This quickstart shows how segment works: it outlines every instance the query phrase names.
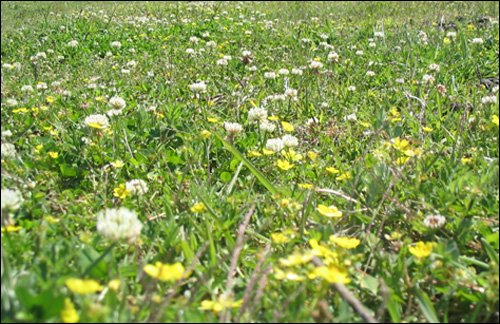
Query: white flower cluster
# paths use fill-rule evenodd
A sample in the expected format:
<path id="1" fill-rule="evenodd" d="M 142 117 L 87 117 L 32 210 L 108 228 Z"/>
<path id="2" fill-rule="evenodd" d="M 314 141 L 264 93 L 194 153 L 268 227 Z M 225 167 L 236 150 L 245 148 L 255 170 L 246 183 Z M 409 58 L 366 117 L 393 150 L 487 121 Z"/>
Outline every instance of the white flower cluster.
<path id="1" fill-rule="evenodd" d="M 431 216 L 427 216 L 424 220 L 424 225 L 428 228 L 436 229 L 444 226 L 446 222 L 446 218 L 440 215 L 429 215 Z"/>
<path id="2" fill-rule="evenodd" d="M 8 189 L 2 189 L 1 192 L 1 207 L 2 211 L 6 212 L 15 211 L 19 209 L 23 202 L 24 201 L 19 191 Z M 2 150 L 3 152 L 3 147 Z"/>
<path id="3" fill-rule="evenodd" d="M 295 136 L 287 134 L 288 135 L 285 135 L 281 138 L 268 139 L 266 143 L 266 149 L 274 152 L 278 152 L 282 151 L 285 147 L 295 147 L 299 145 L 298 140 Z"/>
<path id="4" fill-rule="evenodd" d="M 105 129 L 109 127 L 109 120 L 107 116 L 106 115 L 98 114 L 93 114 L 95 115 L 90 115 L 85 118 L 84 123 L 89 127 L 100 129 Z"/>
<path id="5" fill-rule="evenodd" d="M 125 208 L 120 208 L 118 209 L 107 209 L 103 212 L 97 213 L 97 230 L 99 234 L 115 242 L 121 241 L 125 241 L 130 244 L 135 242 L 135 241 L 140 234 L 143 225 L 138 219 L 136 212 Z"/>
<path id="6" fill-rule="evenodd" d="M 198 93 L 202 93 L 206 92 L 207 87 L 205 83 L 202 80 L 201 82 L 195 83 L 190 85 L 190 90 L 193 92 Z"/>
<path id="7" fill-rule="evenodd" d="M 120 97 L 115 96 L 111 98 L 110 97 L 108 104 L 108 105 L 114 109 L 123 109 L 126 107 L 126 103 L 124 99 Z"/>
<path id="8" fill-rule="evenodd" d="M 233 134 L 237 134 L 242 132 L 243 128 L 241 124 L 237 123 L 229 123 L 227 121 L 224 125 L 225 128 L 228 133 Z"/>
<path id="9" fill-rule="evenodd" d="M 125 186 L 126 186 L 126 190 L 127 190 L 133 195 L 141 196 L 147 193 L 149 189 L 148 188 L 147 184 L 144 180 L 138 179 L 133 179 L 135 180 L 128 181 Z"/>

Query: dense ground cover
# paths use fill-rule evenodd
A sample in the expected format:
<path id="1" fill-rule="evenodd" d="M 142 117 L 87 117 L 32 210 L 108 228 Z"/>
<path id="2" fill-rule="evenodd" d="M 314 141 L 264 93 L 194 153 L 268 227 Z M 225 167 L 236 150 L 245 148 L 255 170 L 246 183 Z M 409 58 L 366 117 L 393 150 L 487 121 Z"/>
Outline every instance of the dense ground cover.
<path id="1" fill-rule="evenodd" d="M 408 322 L 498 322 L 499 300 L 498 66 L 499 35 L 497 2 L 189 2 L 154 2 L 74 3 L 2 1 L 1 72 L 2 258 L 1 293 L 2 321 L 139 322 L 151 321 L 362 322 L 362 318 L 336 289 L 345 285 L 377 321 Z"/>

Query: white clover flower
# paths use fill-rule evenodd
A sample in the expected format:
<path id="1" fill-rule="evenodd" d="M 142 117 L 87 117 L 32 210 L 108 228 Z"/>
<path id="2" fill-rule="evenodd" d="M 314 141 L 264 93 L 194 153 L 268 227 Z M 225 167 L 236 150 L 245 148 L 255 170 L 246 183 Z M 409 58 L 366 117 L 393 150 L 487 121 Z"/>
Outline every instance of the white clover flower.
<path id="1" fill-rule="evenodd" d="M 292 73 L 294 75 L 303 75 L 303 70 L 295 68 L 292 68 L 291 74 Z"/>
<path id="2" fill-rule="evenodd" d="M 394 81 L 397 83 L 404 84 L 405 82 L 406 81 L 402 78 L 399 78 Z"/>
<path id="3" fill-rule="evenodd" d="M 355 122 L 357 121 L 357 117 L 355 113 L 345 116 L 345 118 L 344 118 L 346 121 Z"/>
<path id="4" fill-rule="evenodd" d="M 237 134 L 242 132 L 243 128 L 241 124 L 237 123 L 228 123 L 227 121 L 224 125 L 226 131 L 231 134 Z"/>
<path id="5" fill-rule="evenodd" d="M 323 68 L 324 64 L 318 61 L 312 61 L 309 66 L 309 68 L 314 69 L 312 70 L 317 70 Z"/>
<path id="6" fill-rule="evenodd" d="M 130 244 L 135 242 L 141 231 L 143 226 L 139 220 L 136 212 L 123 207 L 118 209 L 106 209 L 105 212 L 101 212 L 97 214 L 97 230 L 99 234 L 115 242 L 124 241 Z"/>
<path id="7" fill-rule="evenodd" d="M 202 80 L 201 82 L 195 83 L 190 85 L 190 90 L 193 92 L 198 93 L 202 93 L 206 92 L 207 86 Z"/>
<path id="8" fill-rule="evenodd" d="M 216 64 L 220 66 L 226 66 L 228 65 L 228 61 L 224 59 L 219 59 Z"/>
<path id="9" fill-rule="evenodd" d="M 2 68 L 9 70 L 14 68 L 14 67 L 13 65 L 8 63 L 4 63 L 3 65 L 2 63 Z"/>
<path id="10" fill-rule="evenodd" d="M 298 90 L 290 88 L 287 88 L 285 91 L 285 96 L 293 98 L 296 98 L 298 94 Z"/>
<path id="11" fill-rule="evenodd" d="M 48 88 L 47 84 L 44 82 L 41 82 L 37 83 L 37 84 L 36 88 L 40 90 L 43 90 Z"/>
<path id="12" fill-rule="evenodd" d="M 228 55 L 224 55 L 223 58 L 223 59 L 228 61 L 232 60 L 232 56 Z"/>
<path id="13" fill-rule="evenodd" d="M 2 189 L 1 192 L 1 207 L 2 211 L 7 212 L 12 212 L 18 210 L 22 204 L 24 200 L 23 199 L 20 192 L 16 190 L 6 189 Z M 3 152 L 3 147 L 2 149 L 2 154 Z"/>
<path id="14" fill-rule="evenodd" d="M 93 128 L 100 129 L 100 130 L 105 129 L 109 127 L 109 120 L 106 115 L 98 114 L 93 114 L 95 115 L 90 115 L 85 118 L 84 122 L 86 126 Z"/>
<path id="15" fill-rule="evenodd" d="M 425 83 L 432 84 L 434 83 L 435 79 L 432 75 L 426 75 L 428 74 L 424 75 L 422 79 Z"/>
<path id="16" fill-rule="evenodd" d="M 189 38 L 189 41 L 192 43 L 197 44 L 199 42 L 199 38 L 195 36 L 193 36 Z"/>
<path id="17" fill-rule="evenodd" d="M 4 158 L 14 158 L 17 153 L 16 149 L 14 145 L 10 143 L 2 143 L 1 146 L 1 157 Z"/>
<path id="18" fill-rule="evenodd" d="M 264 74 L 264 78 L 267 79 L 276 79 L 276 75 L 275 72 L 267 72 Z"/>
<path id="19" fill-rule="evenodd" d="M 499 85 L 497 85 L 492 88 L 492 93 L 497 93 L 499 90 Z"/>
<path id="20" fill-rule="evenodd" d="M 438 71 L 440 70 L 440 66 L 438 64 L 432 63 L 431 65 L 430 63 L 429 69 L 433 71 Z"/>
<path id="21" fill-rule="evenodd" d="M 375 42 L 371 42 L 367 45 L 372 48 L 373 48 L 377 46 Z"/>
<path id="22" fill-rule="evenodd" d="M 314 117 L 307 119 L 305 123 L 307 127 L 311 127 L 317 124 L 318 124 L 318 120 Z"/>
<path id="23" fill-rule="evenodd" d="M 379 37 L 383 38 L 384 36 L 384 32 L 379 31 L 375 31 L 377 32 L 374 32 L 374 37 Z"/>
<path id="24" fill-rule="evenodd" d="M 185 53 L 189 55 L 191 55 L 195 54 L 195 50 L 191 48 L 187 48 L 189 49 L 186 49 Z"/>
<path id="25" fill-rule="evenodd" d="M 251 56 L 251 52 L 247 50 L 243 50 L 245 51 L 242 51 L 242 56 L 245 57 L 249 57 Z"/>
<path id="26" fill-rule="evenodd" d="M 266 149 L 275 152 L 279 152 L 284 149 L 284 144 L 282 140 L 283 139 L 277 138 L 273 139 L 268 139 L 266 143 Z"/>
<path id="27" fill-rule="evenodd" d="M 38 58 L 46 59 L 47 57 L 47 56 L 45 52 L 38 52 L 36 55 L 37 59 Z"/>
<path id="28" fill-rule="evenodd" d="M 268 111 L 264 108 L 258 107 L 254 107 L 248 111 L 248 118 L 249 122 L 260 121 L 267 119 L 268 115 Z"/>
<path id="29" fill-rule="evenodd" d="M 330 61 L 336 61 L 334 62 L 338 61 L 339 57 L 340 57 L 338 53 L 334 52 L 330 52 L 328 55 L 327 60 Z"/>
<path id="30" fill-rule="evenodd" d="M 120 97 L 116 96 L 110 98 L 108 103 L 108 107 L 109 106 L 115 109 L 122 109 L 126 107 L 126 103 L 124 99 Z"/>
<path id="31" fill-rule="evenodd" d="M 284 145 L 284 146 L 289 147 L 295 147 L 299 145 L 298 140 L 295 136 L 287 134 L 282 137 L 282 141 Z"/>
<path id="32" fill-rule="evenodd" d="M 130 191 L 131 194 L 141 196 L 147 193 L 148 191 L 148 187 L 146 182 L 140 179 L 135 179 L 130 181 L 126 182 L 126 190 Z"/>
<path id="33" fill-rule="evenodd" d="M 12 137 L 13 134 L 12 133 L 10 130 L 5 130 L 7 131 L 2 131 L 1 134 L 1 138 L 8 138 Z"/>
<path id="34" fill-rule="evenodd" d="M 290 73 L 288 69 L 280 69 L 278 72 L 278 74 L 283 75 L 289 75 Z"/>
<path id="35" fill-rule="evenodd" d="M 205 46 L 208 48 L 213 48 L 217 47 L 217 45 L 215 41 L 208 41 Z"/>
<path id="36" fill-rule="evenodd" d="M 132 68 L 134 68 L 137 64 L 138 63 L 134 60 L 130 60 L 132 61 L 127 62 L 127 67 Z"/>
<path id="37" fill-rule="evenodd" d="M 372 77 L 376 75 L 377 74 L 373 71 L 367 71 L 366 74 L 366 76 Z"/>
<path id="38" fill-rule="evenodd" d="M 259 125 L 259 129 L 262 131 L 271 133 L 275 131 L 276 127 L 276 125 L 272 123 L 267 121 L 268 120 L 262 120 Z"/>
<path id="39" fill-rule="evenodd" d="M 428 215 L 424 220 L 424 225 L 428 228 L 436 229 L 444 226 L 446 222 L 446 218 L 440 215 Z"/>
<path id="40" fill-rule="evenodd" d="M 122 45 L 120 41 L 114 41 L 110 43 L 110 46 L 114 48 L 118 48 L 117 49 L 121 48 Z"/>
<path id="41" fill-rule="evenodd" d="M 348 87 L 347 90 L 352 92 L 356 90 L 356 87 L 352 85 Z"/>
<path id="42" fill-rule="evenodd" d="M 360 56 L 364 55 L 364 51 L 360 50 L 359 50 L 354 53 L 359 56 Z"/>
<path id="43" fill-rule="evenodd" d="M 118 116 L 123 114 L 123 110 L 121 109 L 112 109 L 110 110 L 105 114 L 109 117 Z"/>
<path id="44" fill-rule="evenodd" d="M 491 96 L 483 97 L 481 100 L 482 103 L 486 105 L 489 104 L 496 104 L 497 102 L 497 97 L 493 95 Z"/>
<path id="45" fill-rule="evenodd" d="M 259 69 L 255 66 L 251 66 L 250 68 L 249 66 L 249 71 L 254 72 L 258 70 Z"/>
<path id="46" fill-rule="evenodd" d="M 130 70 L 128 69 L 121 69 L 121 73 L 124 74 L 130 74 Z"/>
<path id="47" fill-rule="evenodd" d="M 13 107 L 18 105 L 18 101 L 14 99 L 7 99 L 6 101 L 6 105 L 10 107 Z"/>
<path id="48" fill-rule="evenodd" d="M 78 41 L 74 40 L 73 40 L 67 43 L 68 48 L 69 47 L 73 47 L 74 48 L 79 46 L 79 45 Z"/>
<path id="49" fill-rule="evenodd" d="M 481 38 L 474 38 L 473 40 L 472 38 L 472 43 L 475 44 L 483 44 L 484 42 L 485 41 Z"/>

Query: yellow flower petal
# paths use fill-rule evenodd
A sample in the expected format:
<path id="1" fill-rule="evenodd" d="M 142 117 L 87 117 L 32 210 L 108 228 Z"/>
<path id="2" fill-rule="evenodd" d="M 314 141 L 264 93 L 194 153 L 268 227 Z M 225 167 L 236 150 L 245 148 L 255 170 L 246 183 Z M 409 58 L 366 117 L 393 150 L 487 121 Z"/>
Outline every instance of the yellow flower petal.
<path id="1" fill-rule="evenodd" d="M 318 204 L 317 210 L 319 213 L 327 217 L 336 217 L 334 218 L 342 217 L 342 212 L 338 210 L 338 208 L 334 206 L 333 205 L 328 207 L 324 205 L 320 204 L 319 206 Z"/>
<path id="2" fill-rule="evenodd" d="M 331 242 L 335 243 L 341 247 L 347 249 L 351 249 L 355 248 L 360 245 L 360 240 L 355 238 L 341 237 L 337 237 L 332 235 L 328 238 Z"/>
<path id="3" fill-rule="evenodd" d="M 64 307 L 60 314 L 63 323 L 77 323 L 79 320 L 79 316 L 77 312 L 76 311 L 75 306 L 69 298 L 66 298 L 64 302 Z"/>
<path id="4" fill-rule="evenodd" d="M 432 242 L 427 242 L 425 243 L 421 241 L 418 241 L 415 246 L 409 248 L 409 252 L 418 258 L 425 258 L 429 256 L 432 252 L 433 248 L 433 246 Z"/>
<path id="5" fill-rule="evenodd" d="M 67 279 L 65 283 L 69 290 L 73 292 L 73 293 L 82 294 L 88 294 L 97 292 L 101 291 L 104 287 L 100 285 L 97 281 L 90 279 L 85 280 L 81 279 L 73 278 L 69 278 L 71 279 Z"/>

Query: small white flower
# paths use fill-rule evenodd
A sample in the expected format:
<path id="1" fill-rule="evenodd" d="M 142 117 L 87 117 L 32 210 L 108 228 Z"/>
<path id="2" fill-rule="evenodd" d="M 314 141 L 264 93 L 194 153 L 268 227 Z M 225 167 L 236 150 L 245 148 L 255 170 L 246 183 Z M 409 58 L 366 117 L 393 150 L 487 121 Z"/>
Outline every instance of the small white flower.
<path id="1" fill-rule="evenodd" d="M 372 48 L 376 47 L 376 43 L 375 42 L 371 42 L 367 45 Z"/>
<path id="2" fill-rule="evenodd" d="M 359 50 L 354 53 L 359 56 L 365 55 L 363 54 L 365 53 L 361 50 Z"/>
<path id="3" fill-rule="evenodd" d="M 1 132 L 1 138 L 8 138 L 12 137 L 13 134 L 12 133 L 10 130 L 6 130 L 6 131 Z"/>
<path id="4" fill-rule="evenodd" d="M 284 144 L 282 140 L 283 139 L 277 138 L 273 139 L 268 139 L 266 143 L 266 149 L 275 152 L 279 152 L 284 149 Z"/>
<path id="5" fill-rule="evenodd" d="M 384 32 L 379 31 L 375 31 L 377 32 L 374 32 L 374 37 L 379 37 L 383 38 L 384 36 Z"/>
<path id="6" fill-rule="evenodd" d="M 334 52 L 330 52 L 328 55 L 327 60 L 330 61 L 336 61 L 334 62 L 338 61 L 339 57 L 340 57 L 338 53 Z"/>
<path id="7" fill-rule="evenodd" d="M 285 91 L 285 96 L 293 98 L 297 97 L 298 93 L 298 90 L 290 88 L 287 88 Z"/>
<path id="8" fill-rule="evenodd" d="M 251 56 L 251 52 L 247 50 L 243 50 L 245 51 L 242 51 L 242 56 L 245 57 L 249 57 Z"/>
<path id="9" fill-rule="evenodd" d="M 106 113 L 108 117 L 118 116 L 123 114 L 123 110 L 121 109 L 112 109 L 110 110 Z"/>
<path id="10" fill-rule="evenodd" d="M 481 38 L 474 38 L 473 40 L 472 38 L 472 43 L 475 44 L 483 44 L 484 42 L 485 41 Z"/>
<path id="11" fill-rule="evenodd" d="M 15 157 L 16 153 L 17 153 L 16 149 L 14 145 L 10 143 L 2 143 L 1 146 L 1 157 L 4 158 L 10 158 Z"/>
<path id="12" fill-rule="evenodd" d="M 397 84 L 398 83 L 403 84 L 405 83 L 405 80 L 403 78 L 399 78 L 395 80 Z"/>
<path id="13" fill-rule="evenodd" d="M 199 38 L 194 36 L 190 37 L 189 41 L 192 43 L 197 44 L 199 42 Z"/>
<path id="14" fill-rule="evenodd" d="M 496 104 L 497 102 L 497 97 L 495 96 L 486 96 L 488 97 L 483 97 L 481 100 L 482 103 L 486 105 L 487 104 Z"/>
<path id="15" fill-rule="evenodd" d="M 119 47 L 120 49 L 122 45 L 120 41 L 113 41 L 115 42 L 111 42 L 110 45 L 111 47 L 119 49 Z"/>
<path id="16" fill-rule="evenodd" d="M 262 120 L 259 125 L 259 129 L 262 131 L 271 133 L 275 131 L 276 127 L 276 125 L 272 123 L 267 121 L 268 120 Z"/>
<path id="17" fill-rule="evenodd" d="M 206 92 L 207 86 L 202 80 L 201 82 L 195 83 L 190 85 L 190 90 L 193 92 L 198 93 L 202 93 Z"/>
<path id="18" fill-rule="evenodd" d="M 109 121 L 106 115 L 99 114 L 95 114 L 93 115 L 89 115 L 89 116 L 85 118 L 84 123 L 89 127 L 99 129 L 105 129 L 109 127 Z"/>
<path id="19" fill-rule="evenodd" d="M 377 74 L 373 71 L 367 71 L 366 74 L 366 76 L 372 77 L 376 75 Z"/>
<path id="20" fill-rule="evenodd" d="M 121 69 L 121 73 L 124 74 L 130 74 L 130 70 L 128 69 Z"/>
<path id="21" fill-rule="evenodd" d="M 446 222 L 446 218 L 440 215 L 428 215 L 424 220 L 424 225 L 428 228 L 436 229 L 444 226 Z"/>
<path id="22" fill-rule="evenodd" d="M 224 59 L 220 59 L 217 61 L 217 65 L 222 66 L 226 66 L 228 65 L 228 61 Z"/>
<path id="23" fill-rule="evenodd" d="M 268 111 L 264 108 L 258 107 L 254 107 L 248 111 L 248 118 L 249 122 L 261 121 L 265 120 L 268 116 Z"/>
<path id="24" fill-rule="evenodd" d="M 250 68 L 249 66 L 249 71 L 254 72 L 258 70 L 259 69 L 255 66 L 251 66 Z"/>
<path id="25" fill-rule="evenodd" d="M 355 122 L 357 121 L 357 117 L 355 113 L 345 116 L 345 119 L 346 121 Z"/>
<path id="26" fill-rule="evenodd" d="M 267 72 L 264 74 L 264 78 L 267 79 L 276 79 L 276 74 L 273 72 Z"/>
<path id="27" fill-rule="evenodd" d="M 448 31 L 450 32 L 447 32 L 446 37 L 450 38 L 451 39 L 455 38 L 457 37 L 457 33 L 452 31 Z"/>
<path id="28" fill-rule="evenodd" d="M 232 56 L 228 55 L 224 55 L 223 58 L 223 59 L 228 61 L 232 60 Z"/>
<path id="29" fill-rule="evenodd" d="M 217 47 L 217 45 L 215 41 L 208 41 L 205 46 L 208 48 L 213 48 Z"/>
<path id="30" fill-rule="evenodd" d="M 324 64 L 318 61 L 312 61 L 309 66 L 311 69 L 316 70 L 323 68 Z"/>
<path id="31" fill-rule="evenodd" d="M 189 49 L 186 49 L 185 53 L 189 55 L 191 55 L 195 54 L 195 50 L 191 48 L 187 48 Z"/>
<path id="32" fill-rule="evenodd" d="M 278 74 L 283 75 L 289 75 L 290 73 L 288 69 L 280 69 L 278 72 Z"/>
<path id="33" fill-rule="evenodd" d="M 352 85 L 348 87 L 347 90 L 352 92 L 356 90 L 356 87 Z"/>
<path id="34" fill-rule="evenodd" d="M 227 123 L 227 121 L 224 125 L 225 128 L 228 133 L 233 134 L 237 134 L 241 132 L 242 132 L 243 128 L 241 124 L 237 123 Z"/>
<path id="35" fill-rule="evenodd" d="M 425 83 L 432 84 L 434 83 L 435 79 L 432 75 L 426 75 L 428 74 L 424 75 L 422 79 Z"/>
<path id="36" fill-rule="evenodd" d="M 6 189 L 2 189 L 1 192 L 1 208 L 3 212 L 10 212 L 18 210 L 22 204 L 24 200 L 23 199 L 20 192 L 16 190 Z M 3 146 L 2 148 L 2 155 L 3 153 Z"/>
<path id="37" fill-rule="evenodd" d="M 110 98 L 108 103 L 108 107 L 109 106 L 115 109 L 122 109 L 126 107 L 126 103 L 124 99 L 120 97 L 116 96 Z"/>
<path id="38" fill-rule="evenodd" d="M 294 75 L 303 75 L 303 71 L 301 69 L 293 68 L 292 69 L 291 73 Z"/>
<path id="39" fill-rule="evenodd" d="M 18 101 L 14 99 L 7 99 L 6 101 L 6 105 L 10 107 L 14 107 L 18 105 Z"/>
<path id="40" fill-rule="evenodd" d="M 132 68 L 134 68 L 137 64 L 137 63 L 135 60 L 131 60 L 133 61 L 129 61 L 127 64 L 127 67 Z"/>
<path id="41" fill-rule="evenodd" d="M 287 134 L 282 137 L 282 141 L 284 145 L 284 146 L 289 147 L 295 147 L 299 145 L 298 140 L 295 136 Z"/>
<path id="42" fill-rule="evenodd" d="M 440 70 L 440 66 L 438 64 L 432 63 L 431 65 L 430 63 L 429 69 L 433 71 L 438 71 Z"/>
<path id="43" fill-rule="evenodd" d="M 135 242 L 135 241 L 140 234 L 143 225 L 139 220 L 136 212 L 123 207 L 118 209 L 106 209 L 105 212 L 101 212 L 97 214 L 97 231 L 103 236 L 113 241 L 117 242 L 123 240 L 130 244 Z"/>
<path id="44" fill-rule="evenodd" d="M 68 48 L 69 47 L 78 47 L 79 45 L 78 41 L 74 40 L 73 40 L 67 43 Z"/>
<path id="45" fill-rule="evenodd" d="M 139 179 L 136 179 L 126 182 L 126 190 L 130 191 L 131 194 L 141 196 L 147 193 L 148 192 L 148 188 L 147 183 L 143 180 Z"/>

